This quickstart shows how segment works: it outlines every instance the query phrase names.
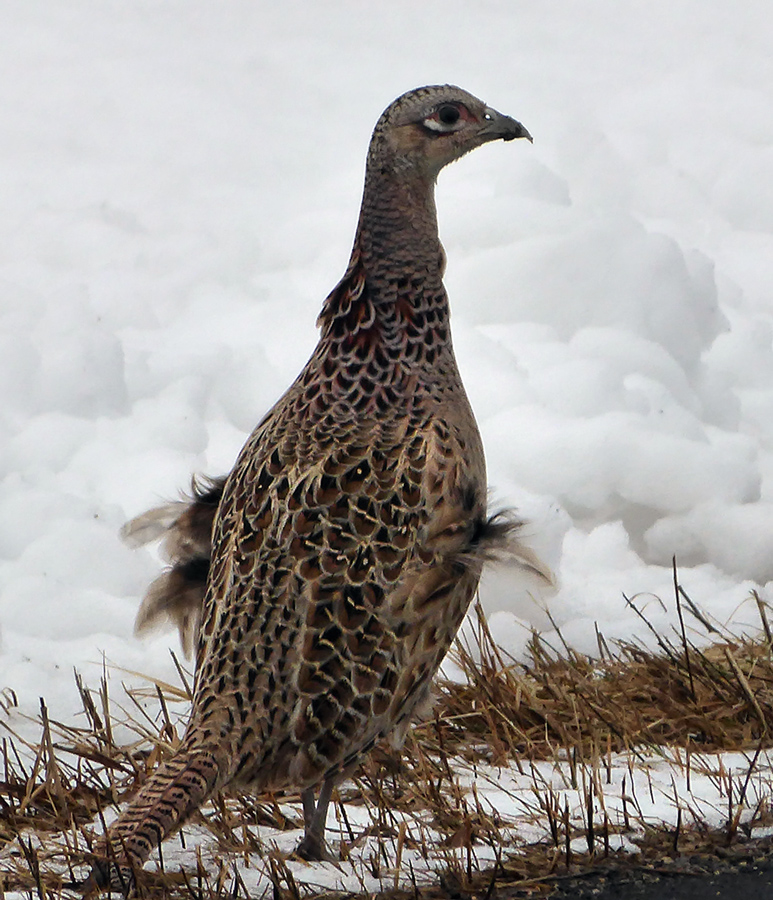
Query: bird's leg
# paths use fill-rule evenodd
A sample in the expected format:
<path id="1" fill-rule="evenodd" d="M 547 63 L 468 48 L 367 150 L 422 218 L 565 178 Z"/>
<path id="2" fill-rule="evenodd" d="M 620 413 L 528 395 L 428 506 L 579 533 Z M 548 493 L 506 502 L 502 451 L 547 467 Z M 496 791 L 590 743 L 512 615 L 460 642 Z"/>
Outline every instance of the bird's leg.
<path id="1" fill-rule="evenodd" d="M 310 861 L 316 861 L 327 860 L 331 858 L 326 849 L 324 838 L 328 809 L 335 781 L 327 778 L 323 783 L 316 806 L 312 789 L 308 789 L 302 793 L 305 827 L 304 836 L 296 850 L 296 855 L 303 859 Z"/>
<path id="2" fill-rule="evenodd" d="M 311 827 L 316 807 L 313 788 L 309 788 L 301 793 L 303 808 L 305 832 L 308 832 Z"/>

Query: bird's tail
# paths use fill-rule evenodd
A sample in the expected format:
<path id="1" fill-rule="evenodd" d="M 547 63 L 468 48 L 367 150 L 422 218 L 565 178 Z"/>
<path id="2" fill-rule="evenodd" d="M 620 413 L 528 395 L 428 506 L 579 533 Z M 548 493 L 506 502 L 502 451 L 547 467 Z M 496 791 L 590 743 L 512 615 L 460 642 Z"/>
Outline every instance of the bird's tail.
<path id="1" fill-rule="evenodd" d="M 108 888 L 122 891 L 125 895 L 130 892 L 137 872 L 152 852 L 169 835 L 178 829 L 220 785 L 222 771 L 214 752 L 185 746 L 185 741 L 176 754 L 158 768 L 112 825 L 96 850 L 97 859 L 84 886 L 87 893 L 92 889 Z"/>

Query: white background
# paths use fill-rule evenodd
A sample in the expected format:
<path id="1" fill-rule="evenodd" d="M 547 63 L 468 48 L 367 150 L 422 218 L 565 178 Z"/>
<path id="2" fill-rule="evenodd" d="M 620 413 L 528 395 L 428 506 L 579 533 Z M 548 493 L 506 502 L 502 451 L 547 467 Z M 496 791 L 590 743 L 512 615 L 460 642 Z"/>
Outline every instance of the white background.
<path id="1" fill-rule="evenodd" d="M 368 136 L 380 112 L 399 93 L 425 83 L 454 82 L 526 124 L 535 141 L 486 146 L 440 175 L 438 204 L 458 360 L 484 436 L 495 502 L 520 506 L 531 520 L 526 536 L 557 573 L 557 593 L 529 599 L 535 588 L 507 571 L 486 579 L 482 599 L 505 646 L 521 653 L 530 625 L 552 629 L 539 605 L 547 604 L 569 643 L 593 651 L 595 621 L 609 639 L 642 632 L 621 596 L 625 591 L 664 629 L 674 620 L 670 564 L 676 553 L 683 585 L 695 601 L 720 621 L 755 622 L 749 591 L 773 579 L 773 113 L 773 22 L 768 3 L 707 0 L 402 2 L 386 4 L 72 0 L 66 4 L 0 2 L 0 584 L 0 689 L 13 688 L 23 711 L 33 713 L 44 695 L 55 718 L 67 720 L 77 709 L 72 667 L 95 685 L 103 663 L 172 679 L 173 632 L 141 641 L 131 635 L 140 596 L 161 565 L 151 552 L 122 547 L 117 532 L 125 520 L 186 487 L 191 473 L 227 472 L 247 434 L 296 374 L 314 347 L 316 313 L 346 266 L 356 222 Z"/>

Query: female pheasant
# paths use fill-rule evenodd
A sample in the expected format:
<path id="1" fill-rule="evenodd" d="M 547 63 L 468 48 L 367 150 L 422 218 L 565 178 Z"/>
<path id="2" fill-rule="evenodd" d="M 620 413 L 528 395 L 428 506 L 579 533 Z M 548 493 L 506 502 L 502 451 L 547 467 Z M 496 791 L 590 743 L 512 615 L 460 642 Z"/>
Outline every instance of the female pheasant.
<path id="1" fill-rule="evenodd" d="M 140 624 L 164 612 L 175 616 L 190 640 L 197 633 L 196 678 L 190 719 L 178 752 L 152 775 L 110 829 L 89 880 L 90 886 L 128 885 L 151 851 L 213 794 L 227 785 L 259 790 L 301 790 L 306 831 L 297 853 L 308 859 L 322 859 L 327 810 L 332 790 L 383 737 L 400 744 L 413 717 L 428 698 L 432 678 L 450 646 L 475 591 L 484 561 L 506 542 L 526 566 L 541 571 L 538 562 L 513 537 L 518 523 L 487 515 L 485 462 L 480 436 L 454 360 L 433 192 L 439 170 L 474 148 L 497 139 L 531 138 L 523 126 L 455 86 L 426 86 L 400 96 L 380 117 L 370 143 L 360 218 L 347 272 L 326 300 L 318 321 L 322 333 L 313 355 L 294 383 L 256 427 L 227 479 L 200 490 L 186 510 L 152 512 L 129 527 L 139 541 L 167 527 L 175 567 L 152 588 L 140 615 Z"/>

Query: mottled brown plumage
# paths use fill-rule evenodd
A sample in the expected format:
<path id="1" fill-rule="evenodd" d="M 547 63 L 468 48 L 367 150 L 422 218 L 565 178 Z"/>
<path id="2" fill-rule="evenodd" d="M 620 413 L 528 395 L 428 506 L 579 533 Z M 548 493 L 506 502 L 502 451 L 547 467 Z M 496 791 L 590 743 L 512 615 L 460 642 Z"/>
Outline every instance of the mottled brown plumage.
<path id="1" fill-rule="evenodd" d="M 360 219 L 348 270 L 325 302 L 319 318 L 320 340 L 306 367 L 249 438 L 226 482 L 200 489 L 189 504 L 141 517 L 128 529 L 137 541 L 166 530 L 173 567 L 152 588 L 140 614 L 139 629 L 164 613 L 177 621 L 186 642 L 199 630 L 194 697 L 189 723 L 178 752 L 151 777 L 111 829 L 103 852 L 118 864 L 97 864 L 91 883 L 126 877 L 213 792 L 229 784 L 256 790 L 301 790 L 307 830 L 298 852 L 309 859 L 323 856 L 326 812 L 332 789 L 382 737 L 400 743 L 411 720 L 428 697 L 431 679 L 451 644 L 477 586 L 483 563 L 513 530 L 513 523 L 487 516 L 485 463 L 480 438 L 454 359 L 433 194 L 435 178 L 443 166 L 487 141 L 530 136 L 523 127 L 455 86 L 436 86 L 417 89 L 397 99 L 379 119 L 370 145 Z M 200 631 L 196 620 L 206 582 Z M 206 535 L 218 503 L 210 545 Z M 540 568 L 524 549 L 523 563 Z"/>

